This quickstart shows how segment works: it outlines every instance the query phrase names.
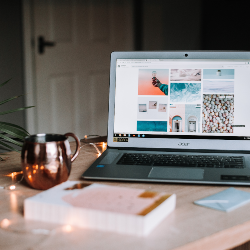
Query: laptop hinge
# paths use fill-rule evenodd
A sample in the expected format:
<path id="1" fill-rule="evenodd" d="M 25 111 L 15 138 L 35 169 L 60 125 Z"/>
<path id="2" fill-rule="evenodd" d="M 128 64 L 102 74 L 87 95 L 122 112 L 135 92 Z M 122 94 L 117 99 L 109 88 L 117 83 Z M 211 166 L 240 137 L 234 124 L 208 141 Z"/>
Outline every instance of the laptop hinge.
<path id="1" fill-rule="evenodd" d="M 244 150 L 214 150 L 196 149 L 175 149 L 157 148 L 144 148 L 126 147 L 121 148 L 113 147 L 108 147 L 110 146 L 106 147 L 110 149 L 123 150 L 140 151 L 145 151 L 170 152 L 188 152 L 195 153 L 193 152 L 202 153 L 224 153 L 241 154 L 250 154 L 250 151 Z"/>

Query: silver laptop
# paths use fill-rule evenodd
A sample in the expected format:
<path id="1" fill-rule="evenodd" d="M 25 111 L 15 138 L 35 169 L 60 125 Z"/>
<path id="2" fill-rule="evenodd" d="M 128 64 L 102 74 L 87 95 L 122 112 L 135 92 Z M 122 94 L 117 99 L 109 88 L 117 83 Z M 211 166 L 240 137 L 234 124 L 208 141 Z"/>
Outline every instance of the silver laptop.
<path id="1" fill-rule="evenodd" d="M 165 52 L 113 52 L 111 56 L 109 109 L 107 149 L 89 168 L 81 177 L 88 179 L 93 179 L 154 182 L 244 185 L 250 185 L 250 67 L 250 52 L 224 51 L 220 52 L 202 51 L 167 51 Z"/>

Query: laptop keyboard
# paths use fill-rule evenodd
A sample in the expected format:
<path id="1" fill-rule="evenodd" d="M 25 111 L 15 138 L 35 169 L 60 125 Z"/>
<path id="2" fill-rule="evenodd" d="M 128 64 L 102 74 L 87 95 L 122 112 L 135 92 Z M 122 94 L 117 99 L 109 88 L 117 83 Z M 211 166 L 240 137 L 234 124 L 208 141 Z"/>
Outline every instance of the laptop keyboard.
<path id="1" fill-rule="evenodd" d="M 125 153 L 120 159 L 117 164 L 122 165 L 137 165 L 160 166 L 165 166 L 188 167 L 196 167 L 205 168 L 203 167 L 212 168 L 244 168 L 244 156 L 229 156 L 207 155 L 181 155 L 171 154 L 173 155 L 165 154 L 157 154 Z"/>

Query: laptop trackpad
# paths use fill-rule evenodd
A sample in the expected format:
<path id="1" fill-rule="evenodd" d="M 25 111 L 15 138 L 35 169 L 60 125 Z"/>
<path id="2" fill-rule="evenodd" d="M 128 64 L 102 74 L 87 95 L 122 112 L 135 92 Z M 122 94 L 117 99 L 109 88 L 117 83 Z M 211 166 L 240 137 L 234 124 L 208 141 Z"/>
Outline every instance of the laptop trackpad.
<path id="1" fill-rule="evenodd" d="M 203 179 L 204 175 L 204 169 L 184 168 L 176 167 L 178 168 L 162 167 L 153 167 L 150 172 L 148 176 L 150 178 L 163 179 L 190 180 L 199 180 Z"/>

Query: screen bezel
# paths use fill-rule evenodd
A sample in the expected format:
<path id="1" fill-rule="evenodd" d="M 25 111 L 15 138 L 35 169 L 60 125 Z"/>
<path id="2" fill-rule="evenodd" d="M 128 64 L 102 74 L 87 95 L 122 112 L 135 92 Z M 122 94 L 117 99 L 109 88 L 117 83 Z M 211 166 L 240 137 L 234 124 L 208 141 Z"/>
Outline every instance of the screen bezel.
<path id="1" fill-rule="evenodd" d="M 116 81 L 116 63 L 117 59 L 219 59 L 223 60 L 228 59 L 250 60 L 250 52 L 242 51 L 160 51 L 156 52 L 152 51 L 147 52 L 143 51 L 138 52 L 111 52 L 110 75 L 110 89 L 109 108 L 108 131 L 108 147 L 135 148 L 155 149 L 159 148 L 164 149 L 184 149 L 219 150 L 250 150 L 250 141 L 248 137 L 239 136 L 227 137 L 200 136 L 196 135 L 191 136 L 181 135 L 179 136 L 175 135 L 172 137 L 166 136 L 166 138 L 129 138 L 125 141 L 119 140 L 119 142 L 113 140 L 114 130 L 115 95 Z"/>

